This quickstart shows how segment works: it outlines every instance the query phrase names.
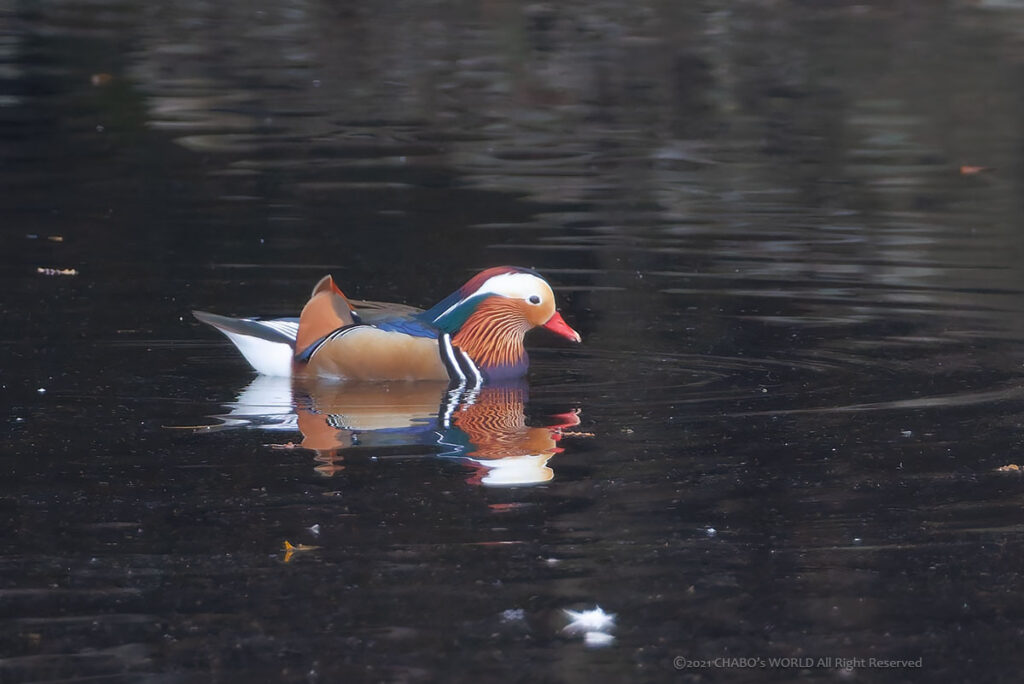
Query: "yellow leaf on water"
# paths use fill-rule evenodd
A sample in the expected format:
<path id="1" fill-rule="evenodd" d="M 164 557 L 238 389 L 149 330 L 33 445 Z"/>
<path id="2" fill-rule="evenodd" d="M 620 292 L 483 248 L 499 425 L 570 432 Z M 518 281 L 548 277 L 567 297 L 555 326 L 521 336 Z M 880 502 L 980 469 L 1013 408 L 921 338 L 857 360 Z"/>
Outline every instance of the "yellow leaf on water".
<path id="1" fill-rule="evenodd" d="M 310 551 L 315 550 L 321 548 L 321 547 L 313 545 L 307 545 L 303 544 L 293 545 L 287 539 L 284 543 L 284 547 L 286 551 L 299 552 Z"/>
<path id="2" fill-rule="evenodd" d="M 286 564 L 291 561 L 293 554 L 298 553 L 307 552 L 319 549 L 319 546 L 301 544 L 295 545 L 291 544 L 289 541 L 285 540 L 283 546 L 285 551 L 285 555 L 283 560 Z"/>
<path id="3" fill-rule="evenodd" d="M 1016 464 L 1010 464 L 995 468 L 996 472 L 1020 472 L 1023 470 L 1021 466 Z"/>

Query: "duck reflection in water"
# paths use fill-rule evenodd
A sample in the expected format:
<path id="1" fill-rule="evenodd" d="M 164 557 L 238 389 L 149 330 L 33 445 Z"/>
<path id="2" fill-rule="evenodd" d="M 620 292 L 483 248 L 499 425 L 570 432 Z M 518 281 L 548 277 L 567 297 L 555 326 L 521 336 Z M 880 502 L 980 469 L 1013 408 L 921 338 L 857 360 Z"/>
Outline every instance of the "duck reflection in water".
<path id="1" fill-rule="evenodd" d="M 300 448 L 315 451 L 316 471 L 328 477 L 344 469 L 345 455 L 361 449 L 382 457 L 390 454 L 411 455 L 409 447 L 423 447 L 441 457 L 457 459 L 474 469 L 467 482 L 488 486 L 528 485 L 549 481 L 555 476 L 548 461 L 563 449 L 558 444 L 563 437 L 585 434 L 568 431 L 580 423 L 578 410 L 555 415 L 543 426 L 527 426 L 525 411 L 527 391 L 522 383 L 490 385 L 471 390 L 450 388 L 446 383 L 328 383 L 259 376 L 229 406 L 229 413 L 217 417 L 225 422 L 218 428 L 249 427 L 278 431 L 300 431 L 303 440 L 274 445 L 278 448 Z"/>

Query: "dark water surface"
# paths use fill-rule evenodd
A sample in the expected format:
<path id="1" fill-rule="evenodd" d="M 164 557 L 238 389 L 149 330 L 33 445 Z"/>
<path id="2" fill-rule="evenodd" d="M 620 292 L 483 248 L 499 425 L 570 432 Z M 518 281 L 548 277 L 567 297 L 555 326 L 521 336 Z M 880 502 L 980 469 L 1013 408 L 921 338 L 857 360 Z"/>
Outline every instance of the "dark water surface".
<path id="1" fill-rule="evenodd" d="M 1017 2 L 869 3 L 736 2 L 394 3 L 234 0 L 163 3 L 42 1 L 0 3 L 0 388 L 6 404 L 0 499 L 0 682 L 172 682 L 1017 681 L 1024 661 L 1024 475 L 996 469 L 1024 461 L 1024 8 Z M 434 386 L 297 387 L 255 376 L 227 342 L 189 317 L 194 307 L 231 315 L 295 315 L 317 278 L 330 271 L 351 296 L 431 305 L 481 268 L 505 262 L 539 268 L 556 287 L 566 319 L 584 334 L 580 348 L 535 333 L 529 382 L 464 397 Z M 615 625 L 587 638 L 564 611 L 613 612 Z M 913 661 L 884 669 L 869 658 Z"/>

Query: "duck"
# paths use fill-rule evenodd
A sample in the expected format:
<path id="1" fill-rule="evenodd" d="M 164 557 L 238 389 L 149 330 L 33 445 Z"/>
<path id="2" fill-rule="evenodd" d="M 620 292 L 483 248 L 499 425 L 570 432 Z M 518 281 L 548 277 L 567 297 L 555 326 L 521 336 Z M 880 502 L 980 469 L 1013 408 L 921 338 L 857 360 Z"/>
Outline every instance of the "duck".
<path id="1" fill-rule="evenodd" d="M 514 266 L 499 266 L 483 270 L 431 308 L 423 310 L 408 305 L 348 299 L 329 274 L 318 281 L 298 318 L 233 318 L 196 310 L 192 315 L 226 335 L 256 372 L 270 376 L 362 381 L 446 381 L 457 386 L 478 387 L 486 382 L 511 380 L 525 376 L 530 361 L 523 342 L 526 332 L 539 327 L 577 344 L 582 338 L 557 311 L 553 289 L 536 270 Z"/>

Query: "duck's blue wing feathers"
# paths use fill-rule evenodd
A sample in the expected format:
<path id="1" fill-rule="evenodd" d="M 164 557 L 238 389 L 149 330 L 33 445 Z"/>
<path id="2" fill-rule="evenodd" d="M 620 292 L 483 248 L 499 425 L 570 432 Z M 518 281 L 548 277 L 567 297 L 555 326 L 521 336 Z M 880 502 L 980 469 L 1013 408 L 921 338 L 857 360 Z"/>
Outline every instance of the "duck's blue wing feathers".
<path id="1" fill-rule="evenodd" d="M 371 324 L 382 330 L 401 333 L 416 337 L 424 337 L 437 339 L 438 335 L 438 330 L 432 326 L 420 321 L 412 319 L 396 318 L 375 321 Z"/>

